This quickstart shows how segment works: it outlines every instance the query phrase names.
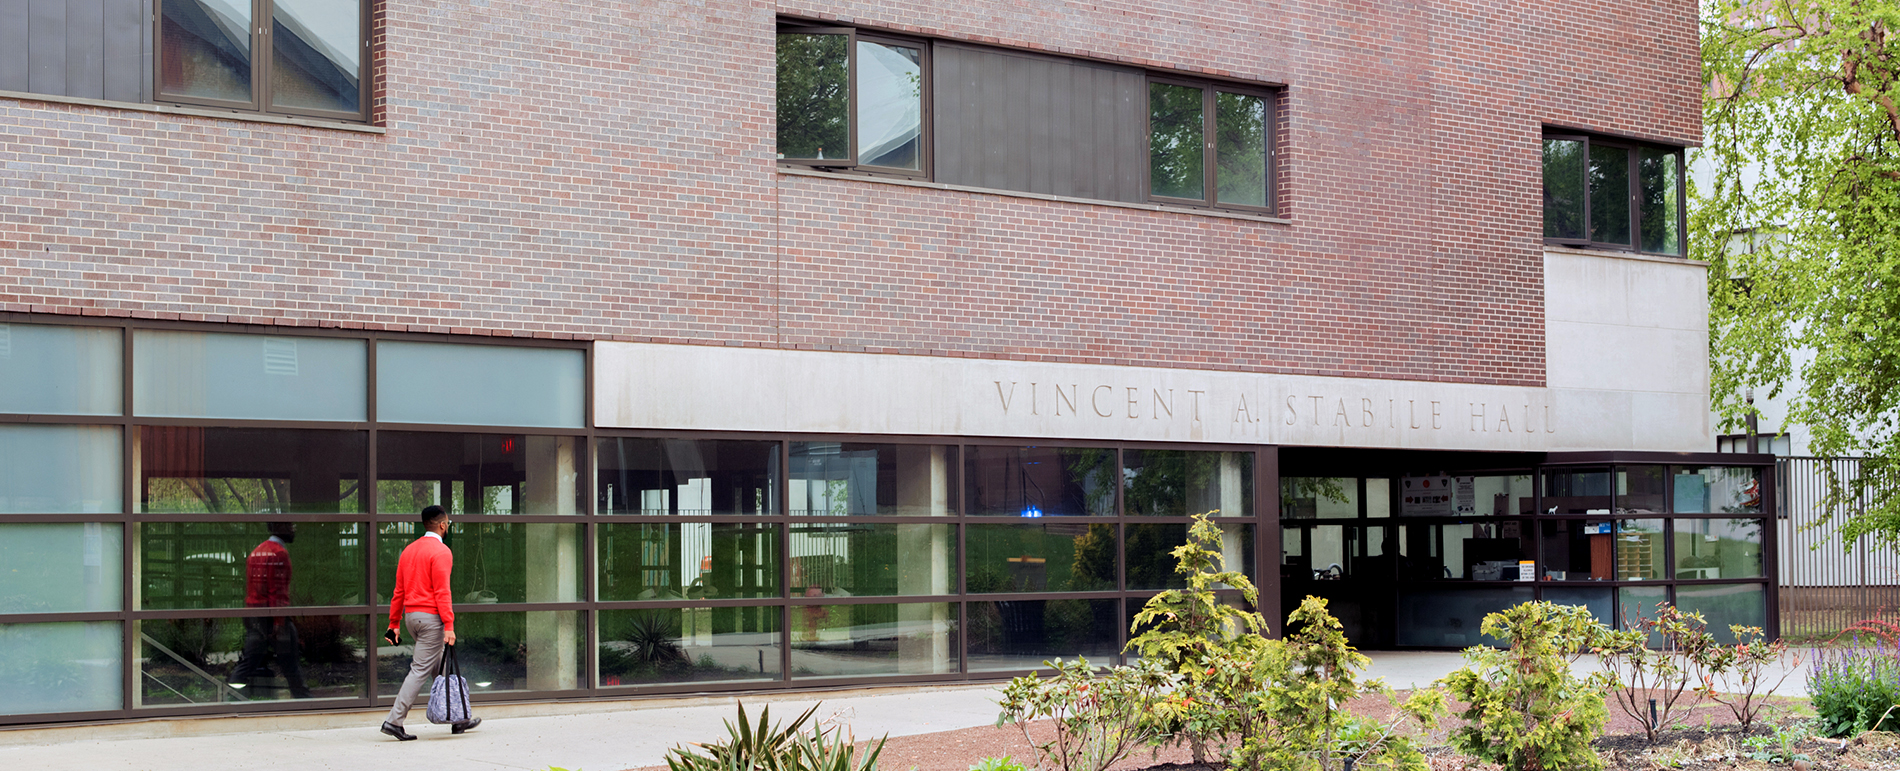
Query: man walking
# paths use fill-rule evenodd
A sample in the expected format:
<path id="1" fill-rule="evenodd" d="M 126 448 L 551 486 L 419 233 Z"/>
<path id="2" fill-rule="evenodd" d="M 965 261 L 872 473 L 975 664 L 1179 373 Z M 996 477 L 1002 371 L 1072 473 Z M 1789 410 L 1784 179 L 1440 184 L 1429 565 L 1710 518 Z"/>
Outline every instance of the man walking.
<path id="1" fill-rule="evenodd" d="M 404 730 L 404 721 L 414 701 L 436 671 L 446 646 L 456 644 L 450 582 L 453 559 L 451 551 L 441 539 L 451 525 L 447 513 L 441 506 L 430 505 L 422 510 L 420 518 L 426 532 L 404 549 L 399 560 L 386 640 L 393 646 L 400 640 L 399 623 L 406 622 L 415 640 L 413 662 L 381 731 L 403 742 L 418 738 Z M 461 734 L 478 726 L 482 719 L 471 716 L 468 720 L 452 724 L 452 733 Z"/>
<path id="2" fill-rule="evenodd" d="M 262 687 L 271 677 L 270 664 L 273 660 L 283 675 L 293 698 L 311 698 L 301 671 L 299 637 L 294 619 L 290 617 L 258 616 L 242 618 L 245 635 L 241 657 L 232 674 L 233 687 Z M 250 553 L 246 561 L 246 608 L 274 608 L 291 606 L 289 592 L 292 570 L 288 547 L 295 539 L 295 523 L 277 522 L 266 525 L 270 536 Z"/>

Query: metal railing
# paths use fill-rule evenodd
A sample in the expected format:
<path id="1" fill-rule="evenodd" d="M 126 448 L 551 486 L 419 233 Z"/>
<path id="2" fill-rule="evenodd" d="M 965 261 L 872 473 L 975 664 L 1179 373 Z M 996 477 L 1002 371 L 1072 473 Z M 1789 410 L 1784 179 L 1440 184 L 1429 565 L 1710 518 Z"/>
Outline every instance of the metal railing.
<path id="1" fill-rule="evenodd" d="M 1842 521 L 1866 507 L 1868 497 L 1852 500 L 1826 524 L 1819 524 L 1825 513 L 1829 466 L 1841 480 L 1852 480 L 1860 474 L 1859 459 L 1783 458 L 1777 464 L 1780 511 L 1778 592 L 1782 637 L 1792 640 L 1826 640 L 1861 620 L 1900 614 L 1900 552 L 1865 535 L 1849 545 L 1843 542 L 1839 533 Z"/>

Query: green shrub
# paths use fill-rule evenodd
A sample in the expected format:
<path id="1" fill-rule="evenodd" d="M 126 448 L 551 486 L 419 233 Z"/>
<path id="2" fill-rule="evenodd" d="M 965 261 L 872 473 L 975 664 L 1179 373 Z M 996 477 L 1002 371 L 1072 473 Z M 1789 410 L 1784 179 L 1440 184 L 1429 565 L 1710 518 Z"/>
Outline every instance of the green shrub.
<path id="1" fill-rule="evenodd" d="M 1767 642 L 1762 628 L 1732 625 L 1730 629 L 1736 641 L 1733 645 L 1713 645 L 1708 652 L 1702 690 L 1708 698 L 1729 708 L 1744 732 L 1751 727 L 1766 703 L 1766 696 L 1779 687 L 1801 664 L 1802 656 L 1794 655 L 1792 668 L 1783 666 L 1791 653 L 1784 641 Z"/>
<path id="2" fill-rule="evenodd" d="M 1708 670 L 1716 646 L 1700 613 L 1685 613 L 1668 603 L 1658 603 L 1655 613 L 1626 622 L 1628 629 L 1605 632 L 1596 646 L 1602 665 L 1618 683 L 1612 699 L 1619 710 L 1644 727 L 1647 740 L 1653 742 L 1679 706 L 1694 706 L 1710 676 Z M 1649 704 L 1652 700 L 1658 705 L 1652 721 Z M 1685 705 L 1684 698 L 1695 696 Z"/>
<path id="3" fill-rule="evenodd" d="M 1869 647 L 1855 645 L 1843 648 L 1821 649 L 1808 675 L 1808 691 L 1820 732 L 1829 737 L 1853 736 L 1868 730 L 1900 731 L 1900 654 L 1883 643 Z"/>
<path id="4" fill-rule="evenodd" d="M 1608 717 L 1603 693 L 1611 683 L 1604 672 L 1579 680 L 1569 666 L 1584 651 L 1600 643 L 1608 631 L 1585 608 L 1532 601 L 1483 618 L 1482 633 L 1508 643 L 1505 651 L 1479 645 L 1465 650 L 1466 665 L 1443 679 L 1451 697 L 1468 705 L 1460 715 L 1465 724 L 1450 735 L 1452 746 L 1462 753 L 1518 771 L 1596 771 L 1604 765 L 1590 743 L 1602 733 Z"/>
<path id="5" fill-rule="evenodd" d="M 852 734 L 842 726 L 826 729 L 814 723 L 808 731 L 804 728 L 819 707 L 815 705 L 786 725 L 772 725 L 768 707 L 761 710 L 756 724 L 750 720 L 740 703 L 737 723 L 726 721 L 728 736 L 725 740 L 696 745 L 697 749 L 676 747 L 668 751 L 665 759 L 670 771 L 876 771 L 878 758 L 887 739 L 882 738 L 859 754 Z"/>
<path id="6" fill-rule="evenodd" d="M 1155 741 L 1159 727 L 1148 717 L 1149 709 L 1179 679 L 1148 660 L 1134 666 L 1110 668 L 1099 678 L 1084 658 L 1069 663 L 1059 659 L 1044 663 L 1055 670 L 1054 676 L 1045 680 L 1033 674 L 1012 679 L 1002 690 L 1001 713 L 996 725 L 1015 724 L 1040 755 L 1042 768 L 1063 771 L 1103 771 L 1129 755 L 1137 747 Z M 1048 719 L 1055 730 L 1052 740 L 1037 743 L 1028 730 L 1029 723 Z"/>
<path id="7" fill-rule="evenodd" d="M 970 767 L 969 771 L 1028 771 L 1026 767 L 1020 763 L 1014 761 L 1012 756 L 987 757 Z"/>

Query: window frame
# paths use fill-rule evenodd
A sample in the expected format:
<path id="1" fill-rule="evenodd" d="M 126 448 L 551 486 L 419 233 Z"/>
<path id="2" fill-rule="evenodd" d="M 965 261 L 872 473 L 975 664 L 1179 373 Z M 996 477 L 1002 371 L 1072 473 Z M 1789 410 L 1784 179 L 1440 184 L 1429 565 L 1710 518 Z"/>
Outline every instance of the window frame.
<path id="1" fill-rule="evenodd" d="M 1204 197 L 1195 199 L 1158 195 L 1153 192 L 1152 152 L 1153 130 L 1153 106 L 1151 100 L 1144 114 L 1144 134 L 1147 138 L 1145 160 L 1148 171 L 1143 180 L 1143 188 L 1149 201 L 1173 206 L 1243 212 L 1277 216 L 1278 207 L 1276 138 L 1279 108 L 1275 90 L 1264 87 L 1161 75 L 1150 72 L 1147 77 L 1148 95 L 1152 99 L 1152 85 L 1159 84 L 1200 89 L 1202 93 L 1203 181 Z M 1264 127 L 1265 165 L 1265 206 L 1221 202 L 1219 198 L 1218 96 L 1222 93 L 1261 98 L 1265 105 Z"/>
<path id="2" fill-rule="evenodd" d="M 820 159 L 776 158 L 778 164 L 823 170 L 923 180 L 931 179 L 933 105 L 931 41 L 851 27 L 799 23 L 782 19 L 775 30 L 775 58 L 777 34 L 833 34 L 845 37 L 847 52 L 847 92 L 846 105 L 849 154 L 846 158 Z M 860 41 L 916 49 L 920 52 L 920 126 L 917 170 L 860 163 L 858 115 L 859 85 L 858 45 Z M 773 127 L 776 135 L 777 120 Z"/>
<path id="3" fill-rule="evenodd" d="M 1581 142 L 1584 167 L 1584 185 L 1581 196 L 1581 219 L 1584 229 L 1584 238 L 1562 238 L 1542 235 L 1544 213 L 1540 207 L 1539 230 L 1543 244 L 1548 245 L 1627 252 L 1676 258 L 1687 258 L 1686 183 L 1686 155 L 1685 148 L 1624 138 L 1604 137 L 1562 129 L 1546 128 L 1540 136 L 1539 144 L 1540 152 L 1544 142 L 1556 140 Z M 1630 244 L 1623 244 L 1596 240 L 1592 221 L 1589 167 L 1592 148 L 1598 145 L 1622 149 L 1627 152 L 1627 165 Z M 1639 173 L 1642 150 L 1661 151 L 1674 160 L 1677 240 L 1675 253 L 1646 251 L 1642 244 L 1641 177 Z M 1539 185 L 1543 185 L 1541 161 Z"/>
<path id="4" fill-rule="evenodd" d="M 359 0 L 359 41 L 362 49 L 358 59 L 358 111 L 347 112 L 295 107 L 272 106 L 271 75 L 275 60 L 273 37 L 275 0 L 249 0 L 252 13 L 250 34 L 251 52 L 251 100 L 244 102 L 166 92 L 164 76 L 164 44 L 165 3 L 170 2 L 189 2 L 189 0 L 157 0 L 152 7 L 152 37 L 151 98 L 153 102 L 182 104 L 272 115 L 326 119 L 363 123 L 370 123 L 371 105 L 375 92 L 374 74 L 373 15 L 377 0 Z"/>

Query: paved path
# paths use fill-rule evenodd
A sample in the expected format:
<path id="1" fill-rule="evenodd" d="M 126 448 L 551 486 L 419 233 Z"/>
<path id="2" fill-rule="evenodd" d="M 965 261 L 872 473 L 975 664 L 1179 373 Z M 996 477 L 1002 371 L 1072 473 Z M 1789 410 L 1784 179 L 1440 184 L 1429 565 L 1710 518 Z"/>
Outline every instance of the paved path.
<path id="1" fill-rule="evenodd" d="M 446 769 L 544 769 L 553 766 L 590 771 L 616 771 L 662 763 L 666 749 L 681 742 L 710 740 L 724 735 L 723 721 L 735 715 L 732 697 L 492 706 L 480 709 L 486 720 L 476 732 L 452 737 L 446 728 L 417 723 L 418 742 L 396 743 L 375 730 L 384 712 L 156 721 L 118 725 L 0 731 L 0 769 L 115 771 L 193 771 L 264 768 L 287 771 L 366 771 L 417 766 Z M 745 698 L 748 707 L 770 705 L 774 716 L 792 717 L 822 697 L 820 715 L 843 719 L 860 737 L 912 735 L 994 724 L 996 713 L 992 686 L 967 686 L 871 690 Z M 1370 672 L 1397 688 L 1425 686 L 1461 665 L 1460 654 L 1436 652 L 1378 652 Z M 1798 672 L 1778 692 L 1802 696 L 1805 683 Z M 1583 661 L 1578 669 L 1594 668 L 1594 662 Z"/>

